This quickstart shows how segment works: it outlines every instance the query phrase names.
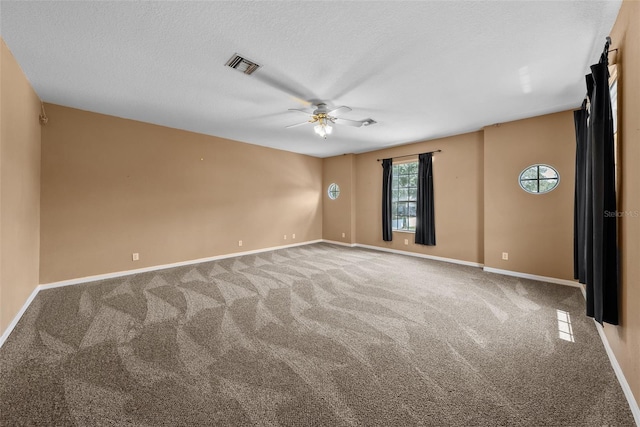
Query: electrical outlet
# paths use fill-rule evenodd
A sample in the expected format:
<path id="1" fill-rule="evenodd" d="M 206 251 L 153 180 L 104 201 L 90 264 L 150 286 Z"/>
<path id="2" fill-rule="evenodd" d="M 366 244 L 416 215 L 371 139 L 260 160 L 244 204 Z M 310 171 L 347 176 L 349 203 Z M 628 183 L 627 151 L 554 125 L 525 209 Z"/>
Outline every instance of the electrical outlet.
<path id="1" fill-rule="evenodd" d="M 287 240 L 287 235 L 285 234 L 283 238 L 285 239 L 283 240 Z"/>
<path id="2" fill-rule="evenodd" d="M 409 244 L 409 239 L 404 239 L 404 244 L 407 245 Z"/>
<path id="3" fill-rule="evenodd" d="M 292 235 L 292 239 L 295 239 L 296 238 L 296 234 L 294 232 Z"/>
<path id="4" fill-rule="evenodd" d="M 241 240 L 238 241 L 238 246 L 241 247 L 243 246 L 243 241 Z"/>
<path id="5" fill-rule="evenodd" d="M 139 253 L 132 253 L 132 260 L 134 261 L 138 261 L 139 259 Z"/>
<path id="6" fill-rule="evenodd" d="M 346 233 L 343 232 L 342 234 L 342 238 L 345 238 L 346 237 Z"/>
<path id="7" fill-rule="evenodd" d="M 503 252 L 502 255 L 502 260 L 508 260 L 508 254 L 507 252 Z"/>

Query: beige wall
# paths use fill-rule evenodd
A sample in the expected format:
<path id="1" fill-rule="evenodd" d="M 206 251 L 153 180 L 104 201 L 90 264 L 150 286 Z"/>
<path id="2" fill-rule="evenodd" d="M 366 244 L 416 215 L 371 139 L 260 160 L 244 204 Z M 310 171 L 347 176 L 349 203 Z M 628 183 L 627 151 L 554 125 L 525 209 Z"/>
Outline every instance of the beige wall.
<path id="1" fill-rule="evenodd" d="M 356 157 L 353 153 L 344 155 L 323 159 L 323 239 L 351 244 L 356 242 L 355 225 L 356 221 L 355 204 L 355 161 Z M 339 185 L 340 189 L 340 196 L 335 200 L 329 199 L 327 191 L 328 187 L 331 183 L 335 183 Z M 341 237 L 343 232 L 346 237 Z"/>
<path id="2" fill-rule="evenodd" d="M 267 148 L 54 105 L 46 105 L 50 123 L 42 131 L 42 209 L 40 281 L 44 283 L 151 266 L 320 239 L 322 234 L 322 159 Z M 132 261 L 133 252 L 140 253 L 140 261 Z"/>
<path id="3" fill-rule="evenodd" d="M 0 313 L 0 333 L 3 333 L 39 282 L 40 186 L 40 153 L 41 129 L 38 118 L 40 110 L 40 101 L 4 41 L 0 39 L 0 124 Z"/>
<path id="4" fill-rule="evenodd" d="M 356 156 L 356 229 L 357 243 L 479 263 L 483 261 L 483 132 L 476 132 L 361 154 Z M 436 153 L 433 160 L 435 217 L 437 246 L 415 245 L 413 233 L 393 232 L 393 242 L 382 241 L 381 222 L 381 201 L 382 167 L 378 159 L 432 151 L 442 149 L 442 153 Z M 404 239 L 408 239 L 408 245 L 404 244 Z"/>
<path id="5" fill-rule="evenodd" d="M 484 265 L 488 267 L 563 279 L 573 279 L 573 212 L 575 161 L 575 136 L 572 111 L 567 111 L 486 127 L 484 133 L 484 227 L 485 231 L 484 252 Z M 539 163 L 550 164 L 561 174 L 558 187 L 549 193 L 537 195 L 527 193 L 519 187 L 518 176 L 526 167 Z M 502 252 L 508 252 L 508 260 L 502 260 Z"/>
<path id="6" fill-rule="evenodd" d="M 573 279 L 573 193 L 575 146 L 572 111 L 567 111 L 488 127 L 483 131 L 356 155 L 356 217 L 357 243 L 481 263 L 488 267 L 564 279 Z M 381 166 L 377 159 L 437 150 L 444 150 L 434 155 L 434 190 L 437 245 L 432 247 L 413 244 L 414 233 L 394 232 L 393 242 L 383 242 L 381 234 Z M 560 185 L 553 191 L 544 195 L 532 195 L 523 191 L 518 184 L 518 177 L 523 168 L 536 163 L 547 163 L 557 168 L 561 175 Z M 509 253 L 509 261 L 502 261 L 502 252 Z"/>
<path id="7" fill-rule="evenodd" d="M 613 48 L 619 48 L 619 53 L 610 55 L 610 59 L 618 64 L 619 79 L 618 88 L 619 112 L 619 158 L 621 173 L 621 190 L 618 196 L 618 211 L 629 213 L 619 218 L 619 243 L 621 258 L 621 317 L 619 326 L 605 325 L 605 333 L 635 397 L 640 406 L 640 240 L 640 169 L 638 165 L 640 156 L 640 1 L 624 1 L 611 34 Z"/>

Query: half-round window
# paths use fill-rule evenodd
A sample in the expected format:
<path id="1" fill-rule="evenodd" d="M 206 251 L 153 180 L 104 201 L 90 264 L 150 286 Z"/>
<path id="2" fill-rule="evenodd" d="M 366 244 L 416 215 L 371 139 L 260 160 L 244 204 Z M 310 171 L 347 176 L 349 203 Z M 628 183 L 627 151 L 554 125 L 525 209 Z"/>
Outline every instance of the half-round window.
<path id="1" fill-rule="evenodd" d="M 549 192 L 556 188 L 559 182 L 560 178 L 556 169 L 551 166 L 544 164 L 537 164 L 528 167 L 522 171 L 519 177 L 519 183 L 522 189 L 533 194 L 541 194 Z"/>
<path id="2" fill-rule="evenodd" d="M 338 185 L 339 184 L 333 183 L 329 185 L 328 190 L 328 195 L 330 199 L 334 200 L 338 198 L 340 194 L 340 189 Z"/>

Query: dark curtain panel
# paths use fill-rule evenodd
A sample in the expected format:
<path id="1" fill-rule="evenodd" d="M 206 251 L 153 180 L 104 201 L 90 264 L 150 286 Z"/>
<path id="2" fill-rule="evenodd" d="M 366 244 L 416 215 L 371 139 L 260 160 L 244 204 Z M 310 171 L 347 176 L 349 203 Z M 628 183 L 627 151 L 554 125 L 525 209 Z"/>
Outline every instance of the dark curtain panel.
<path id="1" fill-rule="evenodd" d="M 383 159 L 382 163 L 383 171 L 382 196 L 382 233 L 384 241 L 392 241 L 392 158 L 387 159 Z"/>
<path id="2" fill-rule="evenodd" d="M 574 120 L 576 136 L 576 153 L 575 176 L 574 207 L 574 278 L 579 280 L 580 283 L 585 283 L 586 279 L 586 242 L 585 238 L 586 230 L 586 214 L 585 210 L 586 194 L 586 167 L 587 125 L 588 113 L 585 100 L 580 110 L 574 111 Z"/>
<path id="3" fill-rule="evenodd" d="M 577 267 L 577 278 L 586 285 L 586 314 L 601 323 L 618 324 L 618 272 L 617 227 L 613 123 L 609 85 L 609 77 L 606 47 L 599 63 L 591 67 L 592 74 L 587 77 L 587 87 L 590 104 L 589 112 L 574 114 L 575 120 L 584 119 L 586 124 L 576 124 L 577 151 L 576 156 L 576 189 L 575 214 L 577 231 L 574 244 L 574 257 Z M 586 126 L 586 142 L 580 143 L 580 133 L 584 130 Z M 580 230 L 584 230 L 583 237 Z"/>
<path id="4" fill-rule="evenodd" d="M 415 235 L 415 243 L 432 246 L 436 245 L 435 222 L 434 212 L 433 177 L 432 153 L 419 154 L 417 209 L 416 214 L 417 217 Z"/>

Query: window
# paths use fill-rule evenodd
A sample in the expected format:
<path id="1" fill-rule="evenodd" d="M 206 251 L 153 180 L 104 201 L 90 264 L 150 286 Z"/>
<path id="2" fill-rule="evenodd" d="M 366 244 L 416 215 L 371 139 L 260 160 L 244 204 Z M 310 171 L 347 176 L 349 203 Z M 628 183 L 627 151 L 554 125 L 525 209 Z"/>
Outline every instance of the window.
<path id="1" fill-rule="evenodd" d="M 400 231 L 415 231 L 416 221 L 417 188 L 418 184 L 418 162 L 394 164 L 392 167 L 392 229 Z"/>
<path id="2" fill-rule="evenodd" d="M 609 71 L 610 75 L 609 84 L 613 122 L 614 142 L 614 159 L 615 175 L 616 191 L 619 195 L 621 191 L 620 184 L 620 175 L 621 177 L 620 165 L 618 161 L 619 157 L 618 146 L 618 137 L 617 133 L 618 123 L 618 85 L 617 64 L 609 65 Z"/>
<path id="3" fill-rule="evenodd" d="M 331 200 L 334 200 L 338 198 L 340 193 L 340 189 L 338 185 L 339 184 L 333 183 L 329 185 L 328 190 L 328 195 Z"/>
<path id="4" fill-rule="evenodd" d="M 549 192 L 556 188 L 559 182 L 559 174 L 554 168 L 548 165 L 540 164 L 533 165 L 523 170 L 519 177 L 519 182 L 522 189 L 530 193 L 537 194 L 541 194 Z"/>

